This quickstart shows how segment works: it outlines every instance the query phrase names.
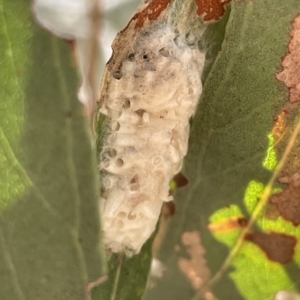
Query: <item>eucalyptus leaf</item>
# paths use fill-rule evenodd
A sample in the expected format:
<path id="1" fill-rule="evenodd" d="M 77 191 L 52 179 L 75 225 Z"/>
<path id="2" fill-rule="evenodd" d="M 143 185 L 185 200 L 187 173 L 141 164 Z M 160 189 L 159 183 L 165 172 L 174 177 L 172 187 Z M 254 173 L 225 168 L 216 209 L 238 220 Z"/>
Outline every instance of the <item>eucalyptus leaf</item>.
<path id="1" fill-rule="evenodd" d="M 98 207 L 98 187 L 97 165 L 82 107 L 77 99 L 76 94 L 79 83 L 75 65 L 71 55 L 71 48 L 67 42 L 59 40 L 35 24 L 28 1 L 4 1 L 0 4 L 1 20 L 0 46 L 2 55 L 1 67 L 0 170 L 1 174 L 0 193 L 0 299 L 49 299 L 82 300 L 87 297 L 87 285 L 99 279 L 104 273 L 103 252 L 100 240 L 100 225 Z"/>

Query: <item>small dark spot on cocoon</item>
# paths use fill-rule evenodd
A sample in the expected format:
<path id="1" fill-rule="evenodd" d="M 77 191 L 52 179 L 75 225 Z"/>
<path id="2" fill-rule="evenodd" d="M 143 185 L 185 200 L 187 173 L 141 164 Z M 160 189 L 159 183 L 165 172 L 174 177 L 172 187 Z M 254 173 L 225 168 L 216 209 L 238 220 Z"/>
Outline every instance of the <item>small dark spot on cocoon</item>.
<path id="1" fill-rule="evenodd" d="M 122 78 L 122 74 L 121 71 L 118 70 L 118 71 L 113 72 L 112 75 L 115 79 L 120 80 Z"/>
<path id="2" fill-rule="evenodd" d="M 129 108 L 131 105 L 131 103 L 129 99 L 125 99 L 123 106 L 123 108 Z"/>
<path id="3" fill-rule="evenodd" d="M 124 165 L 124 161 L 120 158 L 117 158 L 115 163 L 117 167 L 122 167 Z"/>
<path id="4" fill-rule="evenodd" d="M 170 55 L 170 51 L 166 48 L 164 47 L 160 49 L 159 52 L 162 56 L 167 57 L 171 56 Z"/>
<path id="5" fill-rule="evenodd" d="M 109 148 L 107 151 L 107 153 L 110 155 L 108 156 L 115 157 L 117 155 L 117 151 L 113 148 Z"/>
<path id="6" fill-rule="evenodd" d="M 134 53 L 130 53 L 127 57 L 127 60 L 130 61 L 134 61 L 135 57 L 135 54 Z"/>
<path id="7" fill-rule="evenodd" d="M 106 148 L 108 149 L 103 150 L 100 155 L 101 161 L 104 161 L 106 159 L 110 159 L 111 157 L 115 157 L 117 155 L 117 151 L 115 149 L 111 148 Z"/>
<path id="8" fill-rule="evenodd" d="M 130 220 L 132 220 L 136 219 L 136 214 L 132 214 L 130 212 L 127 218 Z"/>
<path id="9" fill-rule="evenodd" d="M 138 177 L 136 173 L 132 178 L 130 182 L 132 184 L 133 183 L 137 183 L 138 181 Z"/>
<path id="10" fill-rule="evenodd" d="M 110 160 L 106 158 L 105 160 L 104 158 L 103 165 L 104 168 L 108 168 L 110 165 Z"/>
<path id="11" fill-rule="evenodd" d="M 130 191 L 134 192 L 138 191 L 140 187 L 138 183 L 138 176 L 139 175 L 135 174 L 130 181 Z"/>
<path id="12" fill-rule="evenodd" d="M 100 193 L 102 198 L 107 199 L 108 199 L 108 194 L 109 194 L 107 189 L 106 191 L 106 189 L 102 187 L 101 189 L 101 193 Z"/>
<path id="13" fill-rule="evenodd" d="M 149 55 L 147 54 L 143 54 L 142 58 L 144 59 L 142 60 L 148 60 L 149 59 Z"/>
<path id="14" fill-rule="evenodd" d="M 140 109 L 134 112 L 139 115 L 141 118 L 145 112 L 145 110 L 144 109 Z"/>
<path id="15" fill-rule="evenodd" d="M 116 215 L 120 218 L 126 218 L 127 217 L 127 213 L 123 212 L 120 212 Z"/>

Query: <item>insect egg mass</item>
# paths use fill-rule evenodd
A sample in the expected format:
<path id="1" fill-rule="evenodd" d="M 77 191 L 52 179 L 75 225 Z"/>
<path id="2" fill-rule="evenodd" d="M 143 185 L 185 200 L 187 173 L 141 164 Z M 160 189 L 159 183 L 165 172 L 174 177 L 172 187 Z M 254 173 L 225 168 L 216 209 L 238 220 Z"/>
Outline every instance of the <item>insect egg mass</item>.
<path id="1" fill-rule="evenodd" d="M 155 229 L 163 202 L 173 200 L 169 195 L 169 182 L 182 168 L 183 159 L 187 152 L 189 133 L 189 119 L 194 113 L 202 91 L 201 76 L 206 55 L 198 50 L 198 42 L 206 27 L 196 13 L 196 4 L 192 1 L 161 1 L 155 0 L 147 4 L 143 4 L 124 30 L 119 33 L 113 43 L 113 54 L 105 69 L 99 100 L 100 107 L 98 117 L 102 114 L 106 116 L 108 125 L 103 136 L 100 166 L 102 177 L 101 213 L 103 222 L 104 242 L 107 248 L 115 253 L 124 251 L 129 255 L 139 252 L 142 246 Z"/>

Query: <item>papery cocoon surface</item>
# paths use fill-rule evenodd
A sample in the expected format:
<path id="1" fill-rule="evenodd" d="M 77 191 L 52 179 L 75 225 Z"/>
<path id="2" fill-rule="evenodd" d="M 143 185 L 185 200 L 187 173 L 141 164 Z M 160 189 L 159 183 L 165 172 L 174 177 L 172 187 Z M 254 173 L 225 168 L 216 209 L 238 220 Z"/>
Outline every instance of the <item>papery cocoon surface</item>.
<path id="1" fill-rule="evenodd" d="M 100 97 L 100 113 L 108 117 L 109 123 L 103 143 L 100 161 L 102 180 L 101 212 L 103 220 L 104 240 L 106 247 L 113 252 L 125 251 L 129 255 L 139 252 L 142 246 L 155 229 L 163 202 L 173 199 L 169 195 L 169 183 L 173 176 L 181 170 L 183 159 L 187 152 L 189 132 L 189 119 L 193 114 L 202 91 L 201 76 L 206 54 L 199 52 L 198 44 L 205 27 L 199 20 L 196 26 L 191 25 L 188 30 L 177 25 L 170 17 L 175 6 L 170 5 L 158 18 L 150 22 L 148 17 L 143 18 L 143 13 L 148 14 L 153 12 L 152 2 L 142 5 L 127 27 L 119 33 L 112 46 L 114 54 L 106 66 Z M 186 1 L 182 9 L 182 17 L 188 19 L 188 14 L 194 5 L 192 1 Z"/>

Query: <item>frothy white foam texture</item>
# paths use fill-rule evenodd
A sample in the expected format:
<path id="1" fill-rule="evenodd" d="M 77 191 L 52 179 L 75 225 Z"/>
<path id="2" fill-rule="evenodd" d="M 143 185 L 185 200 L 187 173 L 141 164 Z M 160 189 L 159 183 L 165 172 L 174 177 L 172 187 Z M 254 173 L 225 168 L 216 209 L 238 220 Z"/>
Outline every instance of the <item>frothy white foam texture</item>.
<path id="1" fill-rule="evenodd" d="M 156 23 L 135 35 L 133 40 L 128 39 L 128 43 L 107 65 L 100 98 L 102 105 L 100 111 L 109 118 L 110 127 L 103 143 L 100 166 L 103 175 L 102 180 L 102 187 L 101 208 L 103 221 L 104 241 L 107 248 L 114 252 L 124 251 L 129 255 L 139 252 L 142 246 L 155 229 L 163 202 L 173 199 L 169 195 L 169 183 L 173 176 L 181 170 L 183 159 L 187 152 L 189 132 L 189 119 L 194 114 L 196 106 L 202 91 L 201 76 L 205 58 L 205 54 L 199 51 L 196 38 L 191 44 L 191 36 L 180 35 L 168 21 Z M 113 45 L 114 51 L 119 46 L 118 37 Z"/>

